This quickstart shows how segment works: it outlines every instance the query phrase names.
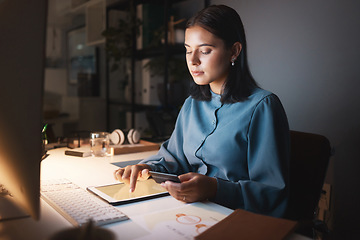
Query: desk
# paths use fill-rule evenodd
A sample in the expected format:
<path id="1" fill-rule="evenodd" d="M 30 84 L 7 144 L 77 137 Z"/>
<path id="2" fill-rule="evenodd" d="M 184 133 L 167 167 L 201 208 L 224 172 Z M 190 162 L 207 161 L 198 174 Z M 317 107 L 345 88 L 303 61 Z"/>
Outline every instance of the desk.
<path id="1" fill-rule="evenodd" d="M 113 176 L 114 170 L 119 168 L 110 163 L 140 159 L 155 153 L 157 151 L 104 157 L 88 157 L 84 158 L 68 156 L 64 154 L 65 148 L 61 148 L 48 151 L 49 155 L 41 164 L 41 179 L 51 179 L 66 178 L 83 188 L 90 186 L 115 183 Z M 231 213 L 232 210 L 210 202 L 186 204 L 175 199 L 169 196 L 118 206 L 124 213 L 130 217 L 130 220 L 107 225 L 102 227 L 109 229 L 115 233 L 118 239 L 134 239 L 138 238 L 145 239 L 160 239 L 157 237 L 152 237 L 151 233 L 141 226 L 141 219 L 144 214 L 151 214 L 159 211 L 175 209 L 190 206 L 199 207 L 206 206 L 206 208 L 225 216 Z M 45 202 L 41 198 L 41 213 L 39 222 L 29 218 L 0 222 L 0 240 L 18 240 L 31 239 L 44 240 L 48 238 L 56 232 L 73 226 Z M 294 240 L 308 239 L 295 234 L 290 237 Z M 180 239 L 166 235 L 163 239 Z"/>

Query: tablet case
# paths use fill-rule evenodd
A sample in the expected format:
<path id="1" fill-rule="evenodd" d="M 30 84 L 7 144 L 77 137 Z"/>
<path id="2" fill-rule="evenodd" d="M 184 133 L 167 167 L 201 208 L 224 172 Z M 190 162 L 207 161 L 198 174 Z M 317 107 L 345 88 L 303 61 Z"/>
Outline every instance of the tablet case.
<path id="1" fill-rule="evenodd" d="M 297 223 L 296 221 L 288 220 L 257 214 L 240 209 L 238 209 L 221 221 L 211 227 L 202 233 L 195 237 L 196 240 L 217 240 L 221 239 L 232 240 L 238 239 L 255 240 L 277 240 L 284 239 L 295 230 Z"/>

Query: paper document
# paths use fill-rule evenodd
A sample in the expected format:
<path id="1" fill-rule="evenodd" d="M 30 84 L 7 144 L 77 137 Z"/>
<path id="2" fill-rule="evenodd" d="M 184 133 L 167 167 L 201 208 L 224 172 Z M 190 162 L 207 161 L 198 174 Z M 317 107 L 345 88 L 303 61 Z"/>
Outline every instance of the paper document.
<path id="1" fill-rule="evenodd" d="M 211 226 L 225 218 L 228 215 L 211 210 L 206 204 L 200 203 L 186 205 L 178 208 L 149 214 L 134 218 L 132 220 L 148 230 L 150 234 L 139 239 L 143 240 L 148 239 L 164 239 L 165 235 L 168 239 L 177 240 L 183 239 L 190 240 L 207 229 Z"/>

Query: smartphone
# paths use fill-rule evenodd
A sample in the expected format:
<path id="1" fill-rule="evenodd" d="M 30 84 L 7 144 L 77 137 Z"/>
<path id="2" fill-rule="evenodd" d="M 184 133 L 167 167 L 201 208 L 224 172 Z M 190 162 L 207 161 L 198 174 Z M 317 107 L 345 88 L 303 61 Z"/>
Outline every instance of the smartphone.
<path id="1" fill-rule="evenodd" d="M 150 171 L 149 172 L 150 176 L 156 181 L 154 182 L 161 183 L 166 181 L 170 181 L 180 183 L 180 180 L 177 175 L 165 173 Z"/>

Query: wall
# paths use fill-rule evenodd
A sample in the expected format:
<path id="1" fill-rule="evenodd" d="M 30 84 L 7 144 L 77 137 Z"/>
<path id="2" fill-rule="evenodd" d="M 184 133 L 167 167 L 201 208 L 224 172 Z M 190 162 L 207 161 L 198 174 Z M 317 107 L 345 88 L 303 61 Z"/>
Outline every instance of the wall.
<path id="1" fill-rule="evenodd" d="M 291 129 L 322 134 L 328 137 L 336 151 L 330 165 L 327 181 L 332 184 L 334 193 L 333 203 L 334 225 L 334 233 L 337 239 L 351 239 L 355 238 L 356 227 L 360 226 L 359 220 L 360 184 L 359 138 L 360 134 L 360 77 L 360 13 L 360 1 L 352 0 L 299 0 L 295 1 L 277 0 L 212 0 L 211 4 L 226 4 L 236 9 L 241 16 L 247 33 L 249 61 L 252 72 L 258 82 L 263 88 L 273 91 L 280 97 L 287 112 Z"/>

